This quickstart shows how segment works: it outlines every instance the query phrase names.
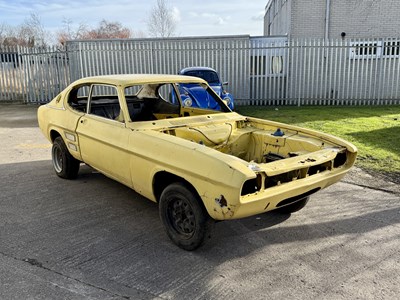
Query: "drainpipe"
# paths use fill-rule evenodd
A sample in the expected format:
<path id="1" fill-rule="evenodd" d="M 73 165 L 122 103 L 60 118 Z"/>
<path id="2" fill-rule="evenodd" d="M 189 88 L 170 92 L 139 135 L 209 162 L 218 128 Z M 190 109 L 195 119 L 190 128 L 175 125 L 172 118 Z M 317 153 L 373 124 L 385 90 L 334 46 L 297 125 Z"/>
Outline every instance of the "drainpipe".
<path id="1" fill-rule="evenodd" d="M 330 10 L 330 0 L 326 0 L 326 7 L 325 26 L 325 38 L 324 56 L 326 63 L 326 70 L 328 70 L 329 66 L 327 55 L 328 48 L 326 47 L 328 43 L 329 36 Z M 327 96 L 326 98 L 329 98 L 329 92 Z"/>
<path id="2" fill-rule="evenodd" d="M 326 8 L 325 25 L 325 40 L 327 43 L 329 36 L 330 14 L 330 0 L 326 0 Z"/>

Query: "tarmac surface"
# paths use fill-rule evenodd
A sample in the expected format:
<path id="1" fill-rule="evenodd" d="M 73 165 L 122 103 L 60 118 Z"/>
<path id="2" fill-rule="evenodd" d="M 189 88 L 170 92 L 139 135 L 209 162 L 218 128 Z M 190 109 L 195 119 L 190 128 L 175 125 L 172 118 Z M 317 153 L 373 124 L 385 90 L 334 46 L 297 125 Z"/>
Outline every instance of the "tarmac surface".
<path id="1" fill-rule="evenodd" d="M 51 145 L 45 140 L 37 126 L 35 106 L 0 105 L 0 299 L 285 299 L 398 299 L 400 291 L 400 194 L 398 185 L 383 181 L 356 168 L 341 182 L 313 195 L 308 205 L 302 211 L 289 215 L 280 215 L 272 212 L 244 219 L 217 223 L 214 236 L 205 246 L 191 253 L 181 250 L 169 241 L 159 220 L 157 204 L 147 200 L 133 191 L 83 165 L 76 181 L 57 178 L 52 167 L 50 153 Z"/>

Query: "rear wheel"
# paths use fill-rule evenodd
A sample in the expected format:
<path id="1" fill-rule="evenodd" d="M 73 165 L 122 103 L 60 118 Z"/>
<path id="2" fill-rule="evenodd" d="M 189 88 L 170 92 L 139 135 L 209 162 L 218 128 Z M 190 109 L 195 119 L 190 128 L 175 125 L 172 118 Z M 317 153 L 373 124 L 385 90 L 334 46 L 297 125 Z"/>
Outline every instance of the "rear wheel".
<path id="1" fill-rule="evenodd" d="M 293 203 L 279 208 L 274 211 L 284 214 L 288 214 L 296 212 L 300 210 L 305 207 L 309 200 L 309 197 L 305 197 L 305 198 Z"/>
<path id="2" fill-rule="evenodd" d="M 194 250 L 202 245 L 211 235 L 215 222 L 208 214 L 204 207 L 199 201 L 198 196 L 182 183 L 174 183 L 165 188 L 160 197 L 159 210 L 160 216 L 168 236 L 173 242 L 181 248 L 189 251 Z"/>
<path id="3" fill-rule="evenodd" d="M 52 161 L 54 169 L 57 175 L 62 178 L 69 179 L 76 179 L 79 169 L 80 161 L 75 159 L 69 152 L 62 138 L 59 136 L 54 140 L 52 148 Z"/>

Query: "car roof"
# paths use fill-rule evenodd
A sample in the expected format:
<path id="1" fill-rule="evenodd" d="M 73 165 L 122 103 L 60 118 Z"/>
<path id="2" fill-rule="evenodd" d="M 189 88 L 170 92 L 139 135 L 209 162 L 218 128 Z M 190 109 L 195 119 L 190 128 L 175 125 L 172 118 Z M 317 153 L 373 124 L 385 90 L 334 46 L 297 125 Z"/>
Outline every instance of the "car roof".
<path id="1" fill-rule="evenodd" d="M 188 68 L 181 69 L 180 74 L 190 71 L 203 70 L 216 72 L 215 70 L 209 67 L 186 67 Z"/>
<path id="2" fill-rule="evenodd" d="M 73 83 L 73 85 L 83 84 L 88 83 L 94 83 L 115 85 L 128 86 L 138 84 L 146 84 L 169 83 L 207 83 L 203 79 L 196 77 L 179 75 L 157 74 L 119 74 L 117 75 L 107 75 L 87 77 L 78 80 Z"/>

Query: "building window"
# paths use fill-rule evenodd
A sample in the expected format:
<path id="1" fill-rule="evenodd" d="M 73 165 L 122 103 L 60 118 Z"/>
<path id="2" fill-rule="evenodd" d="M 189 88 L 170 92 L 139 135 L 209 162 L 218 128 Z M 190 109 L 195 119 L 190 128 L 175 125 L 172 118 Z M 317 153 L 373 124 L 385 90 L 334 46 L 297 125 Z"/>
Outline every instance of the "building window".
<path id="1" fill-rule="evenodd" d="M 351 44 L 350 53 L 350 57 L 354 59 L 376 58 L 381 56 L 382 48 L 382 42 L 380 41 L 364 41 L 360 42 L 358 41 L 356 42 L 352 42 Z"/>
<path id="2" fill-rule="evenodd" d="M 262 75 L 266 75 L 266 56 L 251 56 L 250 61 L 250 75 L 253 76 Z"/>
<path id="3" fill-rule="evenodd" d="M 400 55 L 400 41 L 386 41 L 384 42 L 383 51 L 383 56 L 388 57 L 399 57 Z"/>
<path id="4" fill-rule="evenodd" d="M 282 74 L 283 72 L 283 56 L 272 56 L 271 59 L 271 65 L 270 63 L 271 69 L 271 74 Z"/>
<path id="5" fill-rule="evenodd" d="M 350 50 L 350 58 L 357 59 L 368 59 L 384 57 L 388 58 L 395 58 L 400 57 L 400 40 L 390 40 L 388 41 L 372 41 L 352 42 Z"/>

